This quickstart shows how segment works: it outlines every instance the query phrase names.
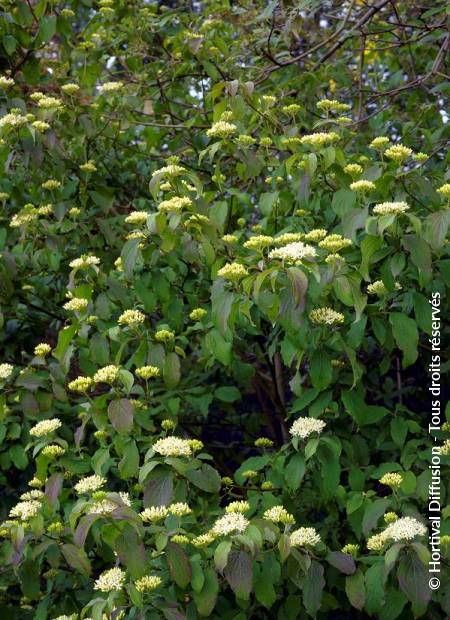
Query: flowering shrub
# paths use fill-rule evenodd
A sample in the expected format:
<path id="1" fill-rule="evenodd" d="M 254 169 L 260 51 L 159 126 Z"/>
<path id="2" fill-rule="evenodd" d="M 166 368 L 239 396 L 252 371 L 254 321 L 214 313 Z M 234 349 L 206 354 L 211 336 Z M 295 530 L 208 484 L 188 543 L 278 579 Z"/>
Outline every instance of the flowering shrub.
<path id="1" fill-rule="evenodd" d="M 450 259 L 446 237 L 450 216 L 445 149 L 442 58 L 446 50 L 444 3 L 394 8 L 389 3 L 302 3 L 302 10 L 286 4 L 207 2 L 205 8 L 113 0 L 60 2 L 20 1 L 2 3 L 0 103 L 1 216 L 0 239 L 2 354 L 0 361 L 0 474 L 3 488 L 0 609 L 4 618 L 112 620 L 129 619 L 376 618 L 384 620 L 448 617 L 449 508 L 442 510 L 440 589 L 433 593 L 428 586 L 427 501 L 432 477 L 431 446 L 448 465 L 450 418 L 429 435 L 430 407 L 427 374 L 438 320 L 449 287 Z M 390 109 L 364 97 L 388 78 Z M 399 42 L 403 19 L 429 43 Z M 406 85 L 398 63 L 408 65 L 413 54 L 416 79 Z M 329 12 L 346 24 L 330 38 Z M 335 63 L 324 64 L 326 53 L 336 53 Z"/>

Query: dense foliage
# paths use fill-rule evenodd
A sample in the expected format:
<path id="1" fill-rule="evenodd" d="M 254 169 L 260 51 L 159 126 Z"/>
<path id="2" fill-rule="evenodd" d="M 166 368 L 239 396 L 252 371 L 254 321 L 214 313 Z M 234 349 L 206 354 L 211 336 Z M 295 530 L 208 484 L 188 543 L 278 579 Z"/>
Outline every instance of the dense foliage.
<path id="1" fill-rule="evenodd" d="M 449 43 L 445 2 L 331 1 L 172 2 L 169 6 L 139 0 L 3 1 L 0 25 L 0 275 L 1 346 L 0 373 L 0 480 L 2 485 L 0 579 L 1 619 L 214 619 L 376 618 L 382 620 L 448 617 L 450 510 L 445 507 L 449 481 L 442 485 L 441 588 L 433 593 L 428 584 L 427 506 L 432 445 L 439 448 L 443 475 L 450 455 L 450 412 L 441 411 L 442 429 L 428 433 L 431 405 L 429 366 L 433 347 L 440 349 L 442 374 L 446 372 L 444 322 L 439 343 L 432 322 L 442 320 L 450 283 L 448 146 L 446 60 Z"/>

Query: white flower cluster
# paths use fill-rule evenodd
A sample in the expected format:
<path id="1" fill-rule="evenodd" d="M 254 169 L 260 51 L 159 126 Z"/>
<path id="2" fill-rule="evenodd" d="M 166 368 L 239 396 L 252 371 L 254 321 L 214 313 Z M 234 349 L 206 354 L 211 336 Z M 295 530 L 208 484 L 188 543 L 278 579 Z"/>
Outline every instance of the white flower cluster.
<path id="1" fill-rule="evenodd" d="M 264 519 L 276 523 L 280 522 L 286 524 L 293 524 L 295 521 L 294 517 L 281 505 L 276 505 L 271 508 L 266 510 L 263 515 Z"/>
<path id="2" fill-rule="evenodd" d="M 412 540 L 417 536 L 424 536 L 427 532 L 426 527 L 419 521 L 412 517 L 404 517 L 396 520 L 392 523 L 382 532 L 371 537 L 367 542 L 367 549 L 376 551 L 381 550 L 385 544 L 391 541 L 398 542 L 403 541 Z"/>
<path id="3" fill-rule="evenodd" d="M 282 247 L 269 251 L 269 259 L 278 259 L 288 263 L 296 263 L 305 260 L 312 260 L 316 255 L 316 251 L 314 247 L 305 244 L 300 241 L 290 243 Z"/>
<path id="4" fill-rule="evenodd" d="M 124 571 L 118 567 L 116 567 L 103 572 L 95 582 L 94 589 L 104 592 L 118 591 L 121 590 L 125 582 L 126 575 Z"/>
<path id="5" fill-rule="evenodd" d="M 41 502 L 38 500 L 30 500 L 26 501 L 22 501 L 17 504 L 10 510 L 9 515 L 12 518 L 17 518 L 22 521 L 26 521 L 36 516 L 39 512 L 41 508 Z"/>
<path id="6" fill-rule="evenodd" d="M 74 269 L 86 269 L 91 266 L 95 266 L 99 264 L 101 260 L 97 257 L 92 255 L 83 255 L 76 259 L 72 260 L 69 264 L 70 267 Z"/>
<path id="7" fill-rule="evenodd" d="M 236 133 L 237 129 L 236 125 L 232 123 L 227 122 L 223 120 L 220 120 L 213 124 L 211 128 L 206 131 L 207 137 L 215 137 L 223 139 L 229 137 L 235 133 Z"/>
<path id="8" fill-rule="evenodd" d="M 62 426 L 62 422 L 57 418 L 52 419 L 44 420 L 39 422 L 29 430 L 31 436 L 40 437 L 46 436 L 50 434 L 55 431 Z"/>
<path id="9" fill-rule="evenodd" d="M 145 315 L 138 310 L 126 310 L 119 316 L 118 320 L 118 324 L 121 325 L 135 326 L 141 324 L 145 321 Z"/>
<path id="10" fill-rule="evenodd" d="M 326 425 L 324 421 L 319 419 L 312 418 L 306 417 L 301 417 L 295 420 L 289 432 L 295 437 L 299 437 L 303 440 L 313 433 L 321 434 Z"/>
<path id="11" fill-rule="evenodd" d="M 168 437 L 159 439 L 153 446 L 153 451 L 163 456 L 184 456 L 188 457 L 192 455 L 192 451 L 188 440 L 184 439 L 174 436 L 168 436 Z"/>
<path id="12" fill-rule="evenodd" d="M 186 208 L 192 206 L 192 202 L 191 199 L 185 196 L 176 196 L 166 200 L 162 201 L 157 208 L 159 212 L 164 213 L 177 213 L 181 212 L 183 208 Z"/>
<path id="13" fill-rule="evenodd" d="M 400 215 L 406 212 L 409 208 L 408 204 L 403 201 L 399 202 L 387 202 L 376 204 L 372 212 L 376 215 L 384 216 L 385 215 Z"/>
<path id="14" fill-rule="evenodd" d="M 141 211 L 135 211 L 131 213 L 125 218 L 125 222 L 129 224 L 136 225 L 142 225 L 146 223 L 148 218 L 148 216 L 147 212 Z"/>
<path id="15" fill-rule="evenodd" d="M 109 81 L 111 82 L 106 82 L 100 86 L 99 91 L 104 94 L 107 93 L 117 92 L 123 88 L 123 82 L 119 81 Z"/>
<path id="16" fill-rule="evenodd" d="M 298 529 L 293 531 L 290 536 L 290 545 L 293 547 L 314 547 L 319 544 L 321 540 L 320 536 L 314 528 L 310 527 L 302 527 Z"/>
<path id="17" fill-rule="evenodd" d="M 248 525 L 249 525 L 249 521 L 240 513 L 230 512 L 217 519 L 212 529 L 212 534 L 217 535 L 227 535 L 236 532 L 240 533 L 244 532 Z"/>
<path id="18" fill-rule="evenodd" d="M 10 364 L 6 363 L 2 363 L 1 365 L 0 363 L 0 379 L 8 379 L 14 371 L 14 367 Z"/>
<path id="19" fill-rule="evenodd" d="M 93 492 L 98 490 L 106 484 L 106 479 L 98 475 L 92 475 L 82 479 L 76 484 L 74 488 L 77 493 L 81 494 Z"/>
<path id="20" fill-rule="evenodd" d="M 101 368 L 94 374 L 93 381 L 96 383 L 107 383 L 112 384 L 117 379 L 119 372 L 119 367 L 112 365 L 108 365 Z"/>

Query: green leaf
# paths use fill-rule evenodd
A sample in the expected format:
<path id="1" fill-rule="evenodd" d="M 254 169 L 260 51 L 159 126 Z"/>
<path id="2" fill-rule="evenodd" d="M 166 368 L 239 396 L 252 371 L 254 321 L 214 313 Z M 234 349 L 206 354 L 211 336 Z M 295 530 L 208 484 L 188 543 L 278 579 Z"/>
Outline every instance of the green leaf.
<path id="1" fill-rule="evenodd" d="M 355 562 L 352 556 L 348 554 L 337 551 L 329 552 L 326 558 L 329 563 L 340 571 L 346 575 L 352 575 L 356 571 L 356 567 Z"/>
<path id="2" fill-rule="evenodd" d="M 193 598 L 199 615 L 203 617 L 210 617 L 211 614 L 216 604 L 219 588 L 218 578 L 216 572 L 211 568 L 205 568 L 204 573 L 205 577 L 204 584 L 200 592 L 193 592 Z"/>
<path id="3" fill-rule="evenodd" d="M 164 363 L 163 369 L 163 373 L 164 381 L 168 389 L 172 389 L 176 387 L 180 380 L 181 376 L 180 361 L 179 356 L 174 352 L 170 352 L 166 357 Z"/>
<path id="4" fill-rule="evenodd" d="M 230 540 L 226 540 L 220 542 L 216 549 L 214 553 L 214 560 L 215 566 L 218 571 L 222 573 L 228 561 L 228 557 L 231 549 L 232 544 Z"/>
<path id="5" fill-rule="evenodd" d="M 365 574 L 365 586 L 366 594 L 365 609 L 370 615 L 378 613 L 383 604 L 385 591 L 384 590 L 385 575 L 384 574 L 384 564 L 382 561 L 369 567 Z"/>
<path id="6" fill-rule="evenodd" d="M 366 595 L 364 574 L 359 568 L 355 573 L 347 576 L 345 580 L 345 590 L 348 598 L 352 606 L 357 609 L 361 611 L 364 606 Z"/>
<path id="7" fill-rule="evenodd" d="M 417 615 L 422 615 L 426 610 L 428 604 L 431 598 L 431 590 L 428 582 L 430 577 L 427 568 L 417 555 L 411 551 L 404 555 L 400 561 L 397 570 L 397 575 L 400 588 L 406 596 L 413 604 L 413 608 Z"/>
<path id="8" fill-rule="evenodd" d="M 418 346 L 419 336 L 416 323 L 413 319 L 409 318 L 406 314 L 400 312 L 390 313 L 389 319 L 392 329 L 394 338 L 398 347 L 403 353 L 403 368 L 406 368 L 415 362 L 418 356 Z"/>
<path id="9" fill-rule="evenodd" d="M 239 550 L 230 552 L 227 565 L 224 571 L 224 575 L 237 598 L 245 600 L 248 600 L 253 584 L 253 571 L 252 558 L 247 552 Z"/>
<path id="10" fill-rule="evenodd" d="M 216 493 L 220 490 L 221 484 L 221 479 L 219 473 L 214 468 L 207 464 L 202 464 L 201 469 L 188 470 L 185 475 L 188 480 L 197 487 L 208 493 Z"/>
<path id="11" fill-rule="evenodd" d="M 159 467 L 150 473 L 144 488 L 144 507 L 169 505 L 171 502 L 173 494 L 173 475 L 172 471 L 164 467 Z"/>
<path id="12" fill-rule="evenodd" d="M 180 545 L 172 542 L 169 542 L 166 547 L 165 551 L 171 577 L 180 588 L 185 589 L 191 580 L 192 572 L 188 557 Z"/>
<path id="13" fill-rule="evenodd" d="M 305 462 L 303 455 L 299 453 L 295 453 L 290 459 L 284 471 L 284 478 L 286 485 L 290 490 L 295 491 L 299 488 L 302 480 L 305 474 L 306 469 Z"/>
<path id="14" fill-rule="evenodd" d="M 128 479 L 133 477 L 137 477 L 139 468 L 139 451 L 136 442 L 132 439 L 125 447 L 122 459 L 119 463 L 119 471 L 121 478 Z"/>
<path id="15" fill-rule="evenodd" d="M 131 402 L 127 399 L 122 398 L 110 402 L 108 406 L 108 416 L 113 427 L 121 434 L 129 434 L 133 427 L 133 422 L 134 408 Z"/>
<path id="16" fill-rule="evenodd" d="M 315 350 L 312 354 L 310 361 L 310 376 L 313 387 L 320 390 L 327 388 L 330 384 L 332 379 L 332 371 L 331 360 L 328 354 L 322 350 Z"/>
<path id="17" fill-rule="evenodd" d="M 312 560 L 304 583 L 303 592 L 303 603 L 309 616 L 315 618 L 321 605 L 323 593 L 323 589 L 325 585 L 324 570 L 321 564 L 315 560 Z"/>

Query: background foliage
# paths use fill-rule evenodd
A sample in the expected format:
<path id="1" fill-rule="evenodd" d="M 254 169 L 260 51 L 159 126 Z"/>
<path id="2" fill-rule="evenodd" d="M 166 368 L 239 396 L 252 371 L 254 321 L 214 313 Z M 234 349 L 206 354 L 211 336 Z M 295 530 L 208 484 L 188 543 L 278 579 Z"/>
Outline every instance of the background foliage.
<path id="1" fill-rule="evenodd" d="M 387 512 L 424 521 L 430 475 L 428 367 L 432 344 L 430 295 L 438 291 L 443 309 L 450 277 L 447 231 L 449 221 L 447 94 L 448 11 L 444 2 L 351 1 L 156 3 L 114 0 L 59 2 L 3 1 L 0 25 L 1 198 L 0 259 L 1 346 L 2 366 L 0 473 L 2 486 L 1 618 L 52 618 L 74 614 L 95 618 L 230 618 L 446 618 L 450 612 L 445 561 L 441 589 L 432 595 L 428 587 L 426 539 L 421 536 L 368 550 L 367 540 L 386 528 Z M 246 530 L 198 541 L 235 500 L 248 501 Z M 156 439 L 172 436 L 200 440 L 194 456 L 164 456 L 153 449 Z M 168 505 L 187 501 L 192 513 L 148 523 L 138 515 L 147 507 Z M 94 588 L 96 578 L 116 565 L 126 572 L 123 585 L 106 593 Z M 300 441 L 289 432 L 295 419 L 322 419 L 326 427 Z M 313 248 L 305 260 L 281 260 L 273 250 L 300 240 Z M 322 542 L 296 546 L 290 536 L 299 527 L 314 527 Z M 74 485 L 93 474 L 106 478 L 101 490 L 79 494 Z M 113 367 L 81 392 L 68 387 L 78 376 L 91 377 L 108 365 Z M 326 307 L 343 315 L 336 323 L 316 324 L 313 311 Z M 264 511 L 282 504 L 296 523 L 270 521 Z M 373 206 L 385 202 L 407 203 L 406 212 L 377 215 Z M 435 434 L 444 467 L 448 461 L 448 425 Z M 58 418 L 62 426 L 47 434 L 29 433 L 39 421 Z M 143 593 L 135 583 L 148 573 L 162 579 L 162 585 Z M 394 160 L 385 152 L 394 143 L 410 148 Z M 401 473 L 399 485 L 379 483 L 386 473 Z M 227 264 L 240 264 L 243 277 L 227 277 Z M 139 310 L 144 321 L 127 322 L 126 310 Z M 449 533 L 448 508 L 443 509 L 442 534 Z M 391 142 L 374 148 L 371 141 L 385 135 Z M 148 381 L 136 369 L 156 367 Z M 448 561 L 448 535 L 440 551 Z M 25 492 L 25 506 L 13 511 Z"/>

